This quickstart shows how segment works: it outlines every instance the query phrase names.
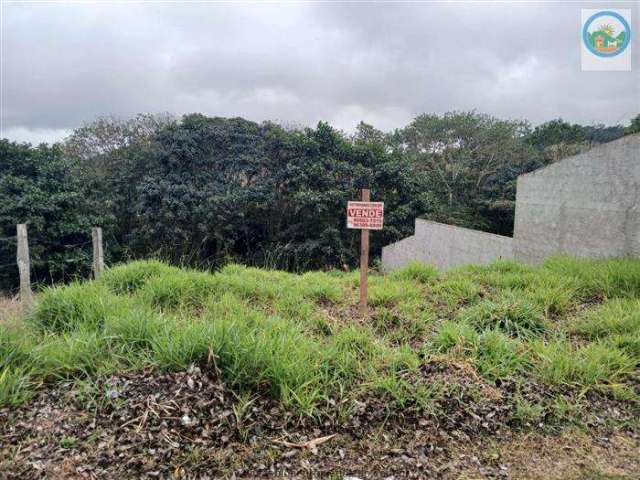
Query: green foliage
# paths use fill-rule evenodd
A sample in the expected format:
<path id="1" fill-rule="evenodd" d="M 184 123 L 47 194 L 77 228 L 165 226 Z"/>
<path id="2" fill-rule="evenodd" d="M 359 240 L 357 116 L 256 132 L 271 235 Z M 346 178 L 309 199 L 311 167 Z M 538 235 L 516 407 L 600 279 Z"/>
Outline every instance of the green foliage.
<path id="1" fill-rule="evenodd" d="M 441 351 L 446 352 L 457 346 L 457 349 L 476 350 L 478 339 L 478 333 L 473 327 L 464 322 L 452 321 L 445 321 L 440 327 L 433 340 L 434 346 Z"/>
<path id="2" fill-rule="evenodd" d="M 369 302 L 371 306 L 388 306 L 400 302 L 418 298 L 421 294 L 419 290 L 414 283 L 408 280 L 392 281 L 378 277 L 374 277 L 370 283 L 369 288 Z"/>
<path id="3" fill-rule="evenodd" d="M 572 332 L 581 334 L 593 339 L 603 338 L 610 335 L 621 334 L 638 334 L 640 337 L 640 300 L 634 299 L 613 299 L 597 307 L 587 310 L 571 327 Z"/>
<path id="4" fill-rule="evenodd" d="M 433 277 L 431 270 L 413 267 L 397 275 L 371 275 L 371 316 L 365 321 L 354 315 L 357 298 L 357 278 L 353 273 L 313 272 L 302 275 L 230 264 L 215 273 L 170 267 L 157 261 L 140 261 L 110 269 L 100 280 L 47 289 L 40 294 L 27 322 L 0 326 L 0 404 L 17 405 L 27 400 L 40 385 L 57 381 L 92 382 L 95 377 L 122 369 L 153 368 L 171 371 L 214 362 L 226 383 L 245 399 L 267 394 L 302 415 L 332 415 L 357 399 L 377 396 L 390 416 L 398 412 L 436 415 L 446 397 L 454 396 L 463 408 L 480 394 L 478 382 L 516 385 L 516 395 L 507 397 L 516 424 L 525 425 L 543 416 L 564 422 L 577 420 L 586 405 L 571 406 L 572 397 L 554 399 L 554 391 L 565 384 L 570 392 L 592 390 L 614 396 L 619 402 L 636 402 L 631 377 L 640 363 L 639 299 L 633 296 L 637 260 L 627 260 L 624 272 L 616 260 L 598 262 L 557 258 L 548 264 L 532 267 L 509 262 L 467 267 Z M 546 390 L 538 399 L 520 391 L 533 383 Z M 595 294 L 596 298 L 613 297 L 586 309 L 583 301 Z M 447 375 L 432 377 L 431 365 L 443 365 Z M 463 367 L 468 385 L 449 374 Z M 94 392 L 92 402 L 104 402 L 103 394 Z"/>
<path id="5" fill-rule="evenodd" d="M 15 369 L 8 367 L 0 368 L 0 405 L 18 406 L 31 398 L 32 394 L 32 387 L 29 373 L 20 368 Z"/>
<path id="6" fill-rule="evenodd" d="M 443 279 L 433 287 L 433 291 L 441 301 L 450 307 L 454 307 L 467 304 L 473 303 L 480 298 L 481 288 L 480 284 L 464 275 L 465 274 L 455 274 Z"/>
<path id="7" fill-rule="evenodd" d="M 512 233 L 517 176 L 635 130 L 634 123 L 626 130 L 620 126 L 578 126 L 558 120 L 531 129 L 526 122 L 502 120 L 472 111 L 420 115 L 405 127 L 389 135 L 361 122 L 355 135 L 349 137 L 321 121 L 315 128 L 286 129 L 270 122 L 260 124 L 240 118 L 223 118 L 192 114 L 176 119 L 169 116 L 139 115 L 128 119 L 100 118 L 75 130 L 62 145 L 34 147 L 2 140 L 0 150 L 0 246 L 0 291 L 16 289 L 15 224 L 28 223 L 34 281 L 44 283 L 89 276 L 91 261 L 90 229 L 94 224 L 103 226 L 107 264 L 154 256 L 178 265 L 215 269 L 231 261 L 293 271 L 334 268 L 358 265 L 357 233 L 344 228 L 344 206 L 348 200 L 358 198 L 360 188 L 370 186 L 373 199 L 385 202 L 385 228 L 371 237 L 372 256 L 378 257 L 382 246 L 412 234 L 415 217 L 419 217 L 508 235 Z M 405 276 L 420 275 L 424 282 L 431 281 L 436 273 L 424 268 L 410 267 Z M 134 277 L 131 284 L 116 285 L 112 288 L 136 288 Z"/>
<path id="8" fill-rule="evenodd" d="M 564 256 L 548 258 L 544 263 L 546 269 L 572 279 L 579 294 L 584 298 L 593 298 L 640 297 L 640 262 L 632 258 L 624 258 L 605 260 L 587 260 Z"/>
<path id="9" fill-rule="evenodd" d="M 139 293 L 146 303 L 157 307 L 164 308 L 188 307 L 191 308 L 202 306 L 208 296 L 212 295 L 217 289 L 217 278 L 207 273 L 194 271 L 179 271 L 170 275 L 165 274 L 149 278 Z"/>
<path id="10" fill-rule="evenodd" d="M 105 223 L 105 218 L 95 210 L 89 209 L 87 188 L 77 173 L 77 163 L 65 156 L 60 146 L 41 145 L 33 148 L 27 144 L 18 144 L 2 139 L 0 143 L 0 266 L 0 291 L 13 291 L 17 285 L 16 246 L 16 224 L 27 223 L 29 236 L 32 282 L 41 283 L 70 279 L 77 275 L 88 276 L 91 264 L 91 226 Z"/>
<path id="11" fill-rule="evenodd" d="M 99 282 L 104 284 L 112 291 L 117 294 L 131 293 L 136 291 L 143 286 L 150 277 L 159 276 L 164 274 L 165 278 L 170 278 L 170 274 L 179 272 L 179 270 L 168 266 L 157 260 L 146 260 L 142 261 L 135 261 L 109 269 L 104 272 Z"/>
<path id="12" fill-rule="evenodd" d="M 619 349 L 604 343 L 596 343 L 575 347 L 570 342 L 559 340 L 554 340 L 547 343 L 539 342 L 532 344 L 532 350 L 536 356 L 535 360 L 534 371 L 542 381 L 553 385 L 574 384 L 590 386 L 600 382 L 615 382 L 622 376 L 631 372 L 635 364 L 631 357 Z"/>
<path id="13" fill-rule="evenodd" d="M 477 349 L 475 353 L 475 365 L 479 372 L 485 377 L 491 380 L 513 377 L 524 371 L 527 364 L 527 360 L 521 343 L 508 337 L 499 330 L 486 330 L 478 338 Z"/>
<path id="14" fill-rule="evenodd" d="M 528 336 L 543 333 L 547 327 L 542 308 L 513 291 L 506 290 L 497 301 L 487 299 L 473 306 L 462 309 L 458 315 L 458 321 L 474 326 L 479 330 L 496 328 L 510 335 L 517 336 Z"/>
<path id="15" fill-rule="evenodd" d="M 396 133 L 397 148 L 412 161 L 416 170 L 431 172 L 429 186 L 439 200 L 436 211 L 428 217 L 441 222 L 482 229 L 503 234 L 510 234 L 512 230 L 515 194 L 515 181 L 518 175 L 537 168 L 540 164 L 535 162 L 535 150 L 522 140 L 528 129 L 526 122 L 501 120 L 472 111 L 468 112 L 450 112 L 441 116 L 434 114 L 424 114 L 417 117 L 405 128 Z"/>
<path id="16" fill-rule="evenodd" d="M 435 267 L 419 262 L 411 262 L 403 268 L 393 271 L 390 275 L 390 277 L 395 280 L 414 280 L 426 284 L 437 278 L 438 272 Z"/>
<path id="17" fill-rule="evenodd" d="M 111 314 L 120 314 L 128 308 L 127 302 L 123 299 L 118 298 L 111 294 L 100 284 L 93 282 L 82 284 L 77 282 L 67 286 L 49 287 L 41 293 L 31 317 L 32 321 L 42 328 L 53 331 L 68 331 L 79 328 L 97 328 L 103 325 L 107 316 Z"/>

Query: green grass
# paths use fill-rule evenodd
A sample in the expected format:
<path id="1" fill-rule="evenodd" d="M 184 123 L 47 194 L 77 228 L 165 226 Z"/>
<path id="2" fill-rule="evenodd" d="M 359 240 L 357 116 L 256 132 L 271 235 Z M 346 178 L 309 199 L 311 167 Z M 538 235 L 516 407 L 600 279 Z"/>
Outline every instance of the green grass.
<path id="1" fill-rule="evenodd" d="M 458 312 L 457 320 L 462 323 L 470 324 L 480 331 L 495 328 L 511 336 L 530 336 L 544 333 L 548 327 L 545 317 L 543 308 L 517 292 L 506 290 L 495 299 L 487 299 L 473 306 L 462 309 Z"/>
<path id="2" fill-rule="evenodd" d="M 322 415 L 328 405 L 352 405 L 351 400 L 373 396 L 381 397 L 390 414 L 416 410 L 432 415 L 440 398 L 464 387 L 424 377 L 420 372 L 431 362 L 465 363 L 485 382 L 496 385 L 508 380 L 522 386 L 532 382 L 549 391 L 535 402 L 515 395 L 511 399 L 514 424 L 533 423 L 544 414 L 562 418 L 565 403 L 554 392 L 563 387 L 610 392 L 622 401 L 638 401 L 627 381 L 637 374 L 640 358 L 640 261 L 629 259 L 594 261 L 555 257 L 536 267 L 506 261 L 442 272 L 418 262 L 386 275 L 370 275 L 370 316 L 364 320 L 357 315 L 358 272 L 311 272 L 300 275 L 230 264 L 215 273 L 175 268 L 156 261 L 137 261 L 107 270 L 100 280 L 44 289 L 37 297 L 35 308 L 17 325 L 0 325 L 0 405 L 17 405 L 29 400 L 37 389 L 63 380 L 86 381 L 117 370 L 149 367 L 161 370 L 180 370 L 192 364 L 216 363 L 226 383 L 243 399 L 267 394 L 303 415 Z"/>
<path id="3" fill-rule="evenodd" d="M 583 335 L 591 339 L 603 338 L 611 335 L 620 334 L 632 334 L 640 332 L 640 300 L 634 299 L 614 299 L 589 310 L 584 314 L 572 325 L 570 330 L 575 333 Z"/>
<path id="4" fill-rule="evenodd" d="M 412 262 L 400 269 L 394 271 L 388 276 L 394 280 L 403 280 L 416 281 L 425 284 L 434 281 L 438 276 L 438 272 L 435 267 L 418 262 Z"/>

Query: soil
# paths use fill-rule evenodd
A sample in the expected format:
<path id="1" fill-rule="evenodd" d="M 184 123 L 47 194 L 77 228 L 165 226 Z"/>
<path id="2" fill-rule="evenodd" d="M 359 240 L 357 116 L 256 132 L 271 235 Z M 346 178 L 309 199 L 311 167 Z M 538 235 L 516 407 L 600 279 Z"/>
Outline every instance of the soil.
<path id="1" fill-rule="evenodd" d="M 640 478 L 640 436 L 635 429 L 598 426 L 550 431 L 542 426 L 530 426 L 523 430 L 508 425 L 509 409 L 503 399 L 514 391 L 512 385 L 491 386 L 474 377 L 463 364 L 446 366 L 435 363 L 426 365 L 422 373 L 427 378 L 457 383 L 461 388 L 439 400 L 439 415 L 389 415 L 385 399 L 354 400 L 348 415 L 328 415 L 319 419 L 301 418 L 285 411 L 265 395 L 238 398 L 220 379 L 214 367 L 202 366 L 175 373 L 161 373 L 150 370 L 116 375 L 98 380 L 98 389 L 82 389 L 80 384 L 65 384 L 42 390 L 26 406 L 0 409 L 0 478 L 12 479 L 129 478 L 345 478 L 375 479 L 430 478 L 456 479 L 460 478 L 587 479 Z"/>

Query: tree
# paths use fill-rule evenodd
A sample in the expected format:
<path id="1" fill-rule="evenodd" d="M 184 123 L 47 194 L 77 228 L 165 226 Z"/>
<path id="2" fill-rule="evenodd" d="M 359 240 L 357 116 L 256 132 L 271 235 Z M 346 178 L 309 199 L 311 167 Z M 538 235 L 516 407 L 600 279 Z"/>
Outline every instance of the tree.
<path id="1" fill-rule="evenodd" d="M 625 130 L 625 134 L 631 134 L 640 133 L 640 114 L 638 114 L 631 120 L 630 124 Z"/>
<path id="2" fill-rule="evenodd" d="M 430 189 L 440 201 L 442 208 L 432 219 L 507 234 L 512 233 L 514 188 L 507 185 L 514 182 L 517 175 L 537 166 L 532 160 L 535 156 L 535 151 L 524 143 L 523 139 L 529 130 L 527 122 L 501 120 L 474 112 L 452 112 L 442 116 L 425 114 L 418 117 L 406 128 L 397 133 L 401 152 L 409 158 L 417 170 L 429 172 L 431 177 Z"/>
<path id="3" fill-rule="evenodd" d="M 12 291 L 17 285 L 17 267 L 15 263 L 16 248 L 15 239 L 16 223 L 27 223 L 29 236 L 32 271 L 32 279 L 36 282 L 48 282 L 68 279 L 78 274 L 86 275 L 91 269 L 91 227 L 102 222 L 99 212 L 91 211 L 86 201 L 87 195 L 79 178 L 74 173 L 76 165 L 62 151 L 58 145 L 33 147 L 28 144 L 19 144 L 0 139 L 0 238 L 0 265 L 7 268 L 0 269 L 0 290 Z"/>

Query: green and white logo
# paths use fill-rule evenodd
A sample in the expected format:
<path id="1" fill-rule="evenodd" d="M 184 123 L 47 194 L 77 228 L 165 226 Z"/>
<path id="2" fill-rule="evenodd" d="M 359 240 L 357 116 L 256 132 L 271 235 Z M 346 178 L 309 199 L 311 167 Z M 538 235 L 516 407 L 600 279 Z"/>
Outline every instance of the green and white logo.
<path id="1" fill-rule="evenodd" d="M 630 44 L 632 35 L 630 21 L 630 10 L 593 10 L 582 9 L 582 27 L 581 31 L 582 47 L 582 70 L 631 70 Z"/>

